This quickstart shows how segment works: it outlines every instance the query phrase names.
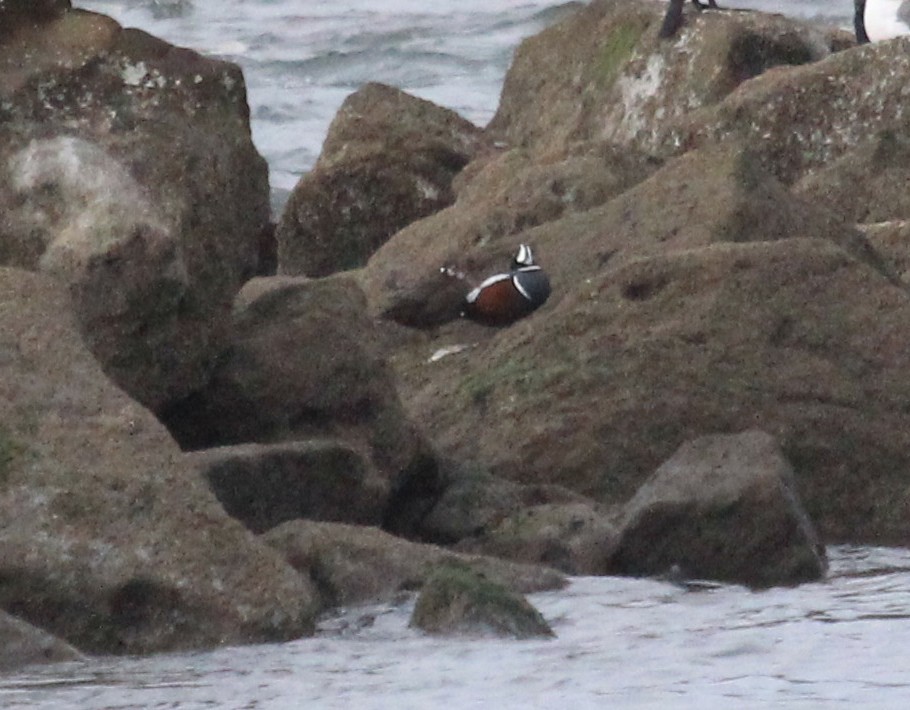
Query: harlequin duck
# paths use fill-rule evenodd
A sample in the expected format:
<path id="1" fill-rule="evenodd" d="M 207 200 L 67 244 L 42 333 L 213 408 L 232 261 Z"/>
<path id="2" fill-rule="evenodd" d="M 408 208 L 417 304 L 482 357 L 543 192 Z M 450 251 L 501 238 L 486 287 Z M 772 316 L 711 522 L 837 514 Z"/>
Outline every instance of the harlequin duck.
<path id="1" fill-rule="evenodd" d="M 464 304 L 463 316 L 487 325 L 507 325 L 529 314 L 545 303 L 551 292 L 550 280 L 540 266 L 534 263 L 532 251 L 527 245 L 521 244 L 513 260 L 510 272 L 490 276 L 467 294 Z"/>

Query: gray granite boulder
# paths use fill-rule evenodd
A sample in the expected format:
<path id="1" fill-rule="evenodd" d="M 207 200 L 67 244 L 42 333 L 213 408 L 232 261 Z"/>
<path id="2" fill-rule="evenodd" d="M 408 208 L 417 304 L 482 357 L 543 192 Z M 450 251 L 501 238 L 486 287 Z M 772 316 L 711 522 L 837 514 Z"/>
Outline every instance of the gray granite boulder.
<path id="1" fill-rule="evenodd" d="M 134 654 L 296 638 L 313 630 L 314 590 L 278 555 L 225 513 L 203 480 L 186 463 L 178 447 L 161 423 L 108 379 L 81 340 L 65 293 L 50 277 L 5 267 L 0 270 L 0 580 L 0 607 L 88 652 Z"/>
<path id="2" fill-rule="evenodd" d="M 379 476 L 368 460 L 347 446 L 332 440 L 310 440 L 271 444 L 243 444 L 202 450 L 187 455 L 190 462 L 206 479 L 226 511 L 256 533 L 261 533 L 286 521 L 301 518 L 326 521 L 341 521 L 357 524 L 381 524 L 389 492 L 389 483 Z"/>
<path id="3" fill-rule="evenodd" d="M 800 501 L 793 471 L 773 437 L 761 431 L 749 431 L 738 434 L 706 436 L 686 443 L 646 481 L 625 508 L 616 548 L 611 557 L 610 572 L 635 575 L 658 575 L 672 571 L 688 578 L 720 580 L 760 587 L 795 584 L 821 579 L 827 568 L 826 551 Z"/>
<path id="4" fill-rule="evenodd" d="M 281 274 L 320 276 L 361 266 L 394 233 L 416 220 L 438 211 L 453 201 L 452 179 L 483 146 L 481 130 L 453 112 L 384 84 L 368 83 L 346 99 L 331 125 L 316 166 L 294 188 L 282 214 L 277 230 L 279 270 Z"/>
<path id="5" fill-rule="evenodd" d="M 260 242 L 270 220 L 267 166 L 252 144 L 244 80 L 238 66 L 167 44 L 138 30 L 122 28 L 108 16 L 71 9 L 54 15 L 37 14 L 0 42 L 0 263 L 52 274 L 68 285 L 85 339 L 109 376 L 140 402 L 156 411 L 204 384 L 226 339 L 230 302 L 240 285 L 258 270 Z"/>

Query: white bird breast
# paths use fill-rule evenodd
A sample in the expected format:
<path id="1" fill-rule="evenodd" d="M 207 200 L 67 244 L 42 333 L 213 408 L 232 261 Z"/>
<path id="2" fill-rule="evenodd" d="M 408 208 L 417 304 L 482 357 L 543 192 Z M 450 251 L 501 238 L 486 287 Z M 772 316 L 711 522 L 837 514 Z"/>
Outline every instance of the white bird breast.
<path id="1" fill-rule="evenodd" d="M 910 3 L 906 0 L 868 0 L 865 10 L 865 25 L 867 33 L 871 41 L 878 41 L 885 40 L 910 33 L 910 26 L 907 21 L 900 19 L 899 12 L 903 4 L 909 6 L 904 9 L 903 17 L 910 17 Z"/>

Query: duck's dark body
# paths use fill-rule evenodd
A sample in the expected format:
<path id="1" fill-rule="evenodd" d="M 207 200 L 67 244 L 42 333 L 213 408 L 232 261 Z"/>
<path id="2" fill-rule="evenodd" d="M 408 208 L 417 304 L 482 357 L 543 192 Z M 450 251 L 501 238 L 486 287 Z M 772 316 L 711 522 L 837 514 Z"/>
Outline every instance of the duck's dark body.
<path id="1" fill-rule="evenodd" d="M 530 249 L 522 244 L 509 272 L 494 275 L 486 279 L 466 296 L 464 306 L 464 315 L 473 320 L 488 325 L 500 326 L 509 324 L 529 314 L 545 303 L 551 292 L 550 280 L 540 266 L 534 264 Z"/>

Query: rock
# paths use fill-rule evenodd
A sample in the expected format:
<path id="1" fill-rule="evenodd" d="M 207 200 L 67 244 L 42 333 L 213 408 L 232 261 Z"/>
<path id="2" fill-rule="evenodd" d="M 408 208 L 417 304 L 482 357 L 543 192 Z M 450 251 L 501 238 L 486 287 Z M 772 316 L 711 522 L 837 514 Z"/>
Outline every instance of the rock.
<path id="1" fill-rule="evenodd" d="M 905 189 L 910 179 L 910 134 L 898 134 L 892 131 L 886 131 L 873 137 L 798 181 L 792 188 L 794 194 L 809 202 L 822 206 L 844 223 L 860 222 L 873 223 L 910 218 L 910 200 Z"/>
<path id="2" fill-rule="evenodd" d="M 757 428 L 773 433 L 793 467 L 804 503 L 824 540 L 895 544 L 910 541 L 908 483 L 903 472 L 910 466 L 910 304 L 906 290 L 827 240 L 793 238 L 745 243 L 717 243 L 613 262 L 583 257 L 585 243 L 594 255 L 604 234 L 601 213 L 565 218 L 551 243 L 562 245 L 561 258 L 550 303 L 525 320 L 490 334 L 461 321 L 440 330 L 432 347 L 471 342 L 472 348 L 429 363 L 425 343 L 404 344 L 392 359 L 409 414 L 427 428 L 443 456 L 488 467 L 494 475 L 524 484 L 559 484 L 604 504 L 625 503 L 656 467 L 684 442 L 702 435 Z"/>
<path id="3" fill-rule="evenodd" d="M 75 648 L 58 638 L 0 610 L 0 672 L 14 671 L 33 664 L 62 662 L 83 659 L 82 654 Z"/>
<path id="4" fill-rule="evenodd" d="M 789 585 L 820 579 L 828 568 L 825 550 L 800 502 L 792 469 L 772 436 L 756 430 L 736 434 L 707 436 L 685 443 L 642 486 L 627 506 L 610 567 L 614 573 L 637 575 L 658 575 L 677 566 L 686 577 L 739 583 L 754 587 Z"/>
<path id="5" fill-rule="evenodd" d="M 459 467 L 452 465 L 443 477 L 441 494 L 418 528 L 423 539 L 441 544 L 453 544 L 465 538 L 482 534 L 486 529 L 495 525 L 504 517 L 520 507 L 527 487 L 517 483 L 492 476 L 485 470 L 479 467 Z"/>
<path id="6" fill-rule="evenodd" d="M 106 378 L 78 334 L 67 298 L 50 278 L 21 270 L 0 268 L 0 561 L 0 607 L 88 652 L 136 654 L 237 643 L 285 640 L 305 634 L 313 629 L 313 596 L 311 588 L 281 558 L 226 514 L 205 484 L 184 462 L 178 447 L 154 416 L 129 398 Z"/>
<path id="7" fill-rule="evenodd" d="M 457 204 L 400 231 L 373 256 L 360 277 L 372 312 L 410 327 L 429 328 L 458 317 L 468 285 L 440 273 L 440 266 L 454 266 L 470 275 L 476 282 L 506 267 L 514 255 L 518 240 L 514 235 L 535 226 L 548 224 L 567 214 L 585 211 L 609 200 L 651 174 L 660 164 L 637 150 L 603 144 L 577 144 L 563 154 L 535 162 L 527 152 L 519 149 L 472 162 L 459 177 Z"/>
<path id="8" fill-rule="evenodd" d="M 43 22 L 49 19 L 62 14 L 71 8 L 71 0 L 1 0 L 0 5 L 0 41 L 6 35 L 17 29 L 20 24 Z"/>
<path id="9" fill-rule="evenodd" d="M 249 444 L 208 449 L 187 455 L 193 466 L 203 474 L 226 511 L 256 533 L 261 533 L 286 521 L 301 518 L 316 520 L 343 521 L 359 524 L 378 524 L 382 521 L 389 490 L 389 483 L 381 478 L 366 460 L 350 448 L 331 440 L 311 440 L 265 445 Z"/>
<path id="10" fill-rule="evenodd" d="M 288 277 L 257 278 L 249 281 L 237 295 L 233 316 L 233 338 L 208 386 L 165 413 L 164 419 L 184 448 L 191 450 L 247 442 L 274 442 L 338 436 L 375 457 L 383 467 L 399 468 L 412 457 L 420 437 L 404 418 L 390 375 L 372 341 L 375 328 L 366 316 L 364 297 L 353 280 L 343 276 L 320 280 Z"/>
<path id="11" fill-rule="evenodd" d="M 2 264 L 50 272 L 69 286 L 86 341 L 110 377 L 140 402 L 157 411 L 203 385 L 225 341 L 230 302 L 241 283 L 258 271 L 259 244 L 270 223 L 267 166 L 251 142 L 244 80 L 239 67 L 170 45 L 137 30 L 124 29 L 106 16 L 75 10 L 24 25 L 0 43 L 0 227 L 5 239 L 0 255 Z"/>
<path id="12" fill-rule="evenodd" d="M 561 588 L 567 582 L 562 575 L 547 567 L 518 564 L 489 557 L 453 553 L 437 546 L 411 542 L 391 535 L 377 528 L 304 520 L 296 520 L 276 527 L 263 535 L 262 540 L 276 549 L 300 572 L 310 578 L 319 590 L 324 608 L 384 601 L 403 591 L 419 589 L 435 566 L 449 561 L 464 565 L 517 593 L 527 593 Z"/>
<path id="13" fill-rule="evenodd" d="M 344 522 L 378 522 L 376 511 L 395 517 L 396 511 L 389 512 L 389 494 L 398 495 L 397 505 L 406 506 L 406 480 L 417 479 L 432 488 L 437 474 L 434 456 L 422 436 L 403 411 L 388 368 L 375 342 L 377 328 L 366 316 L 363 295 L 353 280 L 342 275 L 319 280 L 285 277 L 252 279 L 238 294 L 233 317 L 233 337 L 208 386 L 163 412 L 164 421 L 183 447 L 190 450 L 253 442 L 262 444 L 323 439 L 349 451 L 342 458 L 360 460 L 360 474 L 351 471 L 340 479 L 334 454 L 323 460 L 328 478 L 308 479 L 307 486 L 318 485 L 320 494 L 338 502 L 322 511 L 347 512 Z M 243 518 L 258 525 L 275 524 L 287 513 L 286 501 L 274 500 L 278 508 L 269 512 L 257 507 L 265 503 L 259 499 Z M 361 481 L 354 492 L 348 489 L 354 478 Z M 309 510 L 316 513 L 320 505 L 314 502 Z M 254 457 L 269 456 L 263 448 Z M 340 501 L 352 494 L 347 506 Z"/>
<path id="14" fill-rule="evenodd" d="M 668 128 L 661 152 L 733 140 L 754 150 L 766 168 L 786 184 L 791 184 L 810 172 L 830 163 L 878 134 L 891 130 L 899 140 L 907 140 L 904 92 L 910 72 L 910 38 L 902 37 L 886 42 L 872 43 L 834 54 L 820 61 L 785 71 L 768 72 L 754 79 L 716 105 L 692 112 Z"/>
<path id="15" fill-rule="evenodd" d="M 666 2 L 624 2 L 620 0 L 596 0 L 582 10 L 554 26 L 521 42 L 506 77 L 499 107 L 487 131 L 514 146 L 528 147 L 537 152 L 551 151 L 574 140 L 603 140 L 632 145 L 651 151 L 668 147 L 667 129 L 673 120 L 698 108 L 716 104 L 744 82 L 777 66 L 805 64 L 829 55 L 831 39 L 808 24 L 768 13 L 724 12 L 699 13 L 687 6 L 686 25 L 671 42 L 657 38 L 666 8 Z"/>
<path id="16" fill-rule="evenodd" d="M 506 518 L 527 507 L 551 503 L 572 503 L 583 501 L 583 497 L 559 486 L 537 485 L 523 485 L 493 476 L 483 468 L 457 465 L 452 461 L 442 471 L 441 494 L 427 515 L 419 523 L 418 534 L 421 539 L 440 544 L 453 544 L 462 540 L 480 536 L 496 527 Z"/>
<path id="17" fill-rule="evenodd" d="M 544 504 L 519 509 L 476 537 L 462 540 L 456 548 L 461 551 L 494 556 L 528 564 L 539 564 L 549 566 L 571 575 L 602 575 L 607 573 L 609 560 L 617 542 L 617 530 L 612 517 L 591 501 L 578 503 Z"/>
<path id="18" fill-rule="evenodd" d="M 523 597 L 513 593 L 463 565 L 450 563 L 439 566 L 428 578 L 419 596 L 412 615 L 410 624 L 429 633 L 439 635 L 488 635 L 524 639 L 556 636 L 537 610 Z"/>
<path id="19" fill-rule="evenodd" d="M 853 225 L 845 224 L 837 215 L 805 199 L 790 194 L 785 186 L 764 170 L 752 152 L 732 143 L 695 150 L 669 161 L 653 175 L 603 205 L 523 232 L 519 240 L 534 245 L 541 264 L 545 267 L 558 295 L 560 284 L 576 284 L 600 270 L 647 256 L 723 242 L 758 242 L 799 237 L 827 239 L 894 279 L 888 266 Z"/>
<path id="20" fill-rule="evenodd" d="M 320 276 L 362 266 L 373 252 L 399 229 L 452 203 L 451 179 L 482 147 L 481 130 L 451 111 L 384 84 L 369 83 L 347 98 L 332 123 L 317 165 L 294 188 L 278 225 L 279 269 L 281 274 Z"/>
<path id="21" fill-rule="evenodd" d="M 882 258 L 892 273 L 896 275 L 905 286 L 910 286 L 910 221 L 904 220 L 893 221 L 861 226 L 861 230 L 870 244 Z"/>

